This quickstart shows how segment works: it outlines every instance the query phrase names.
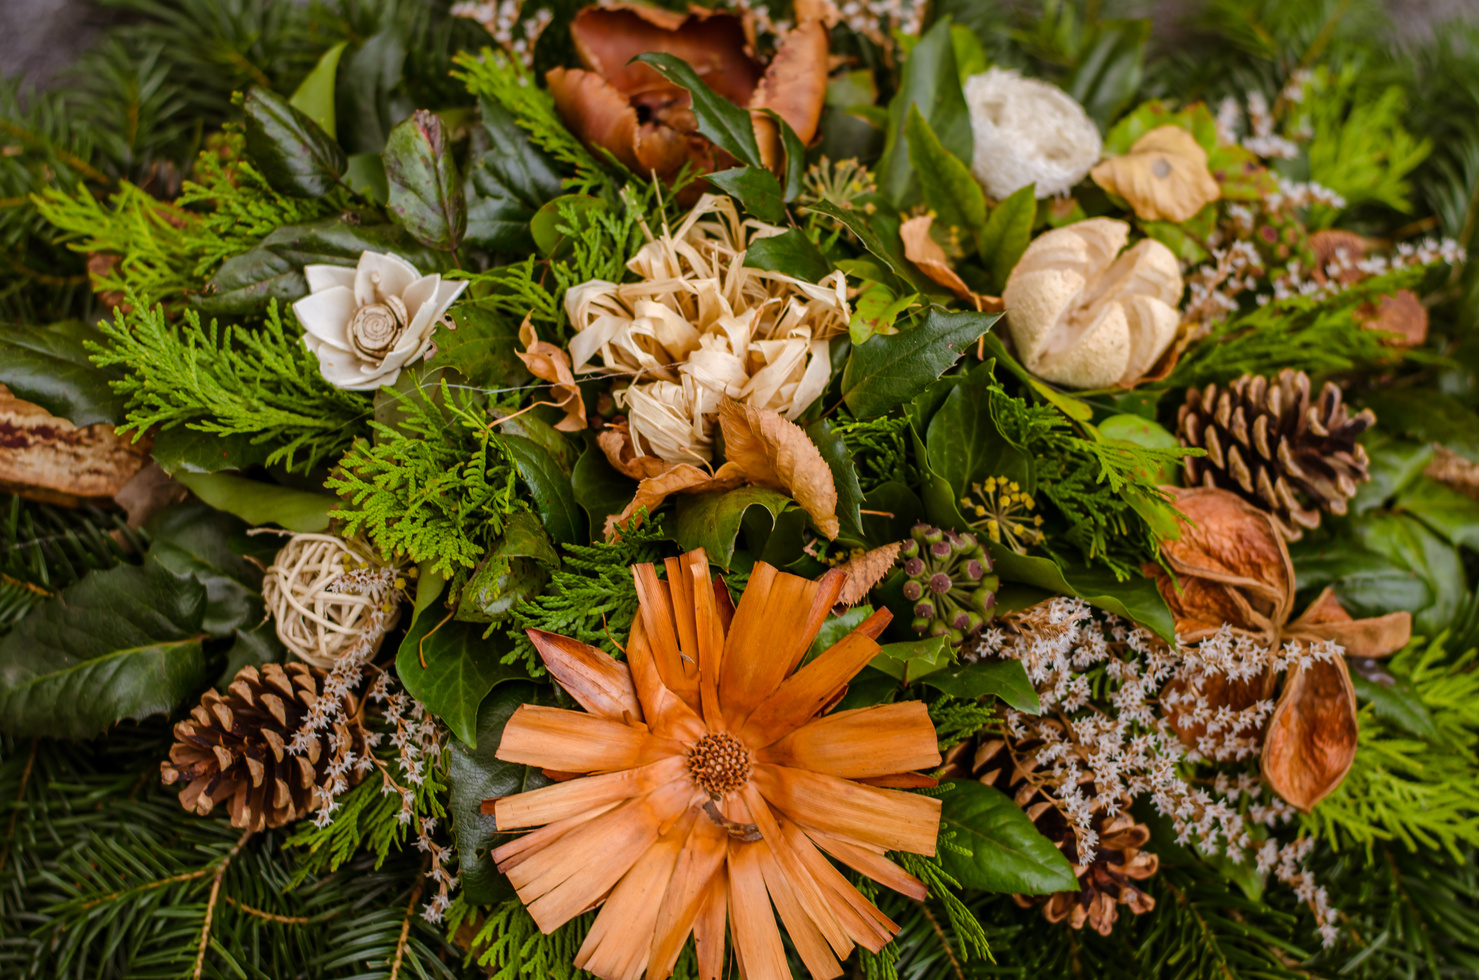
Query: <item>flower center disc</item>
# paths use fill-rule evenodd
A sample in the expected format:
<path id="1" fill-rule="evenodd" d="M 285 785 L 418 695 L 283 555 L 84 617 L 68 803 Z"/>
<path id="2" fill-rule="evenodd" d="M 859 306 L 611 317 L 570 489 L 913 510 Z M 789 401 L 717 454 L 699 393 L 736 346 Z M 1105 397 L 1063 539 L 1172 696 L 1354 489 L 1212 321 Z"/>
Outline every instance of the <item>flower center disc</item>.
<path id="1" fill-rule="evenodd" d="M 742 787 L 749 779 L 752 769 L 750 754 L 739 740 L 727 732 L 709 732 L 696 742 L 688 753 L 688 764 L 693 781 L 713 799 L 718 799 Z"/>

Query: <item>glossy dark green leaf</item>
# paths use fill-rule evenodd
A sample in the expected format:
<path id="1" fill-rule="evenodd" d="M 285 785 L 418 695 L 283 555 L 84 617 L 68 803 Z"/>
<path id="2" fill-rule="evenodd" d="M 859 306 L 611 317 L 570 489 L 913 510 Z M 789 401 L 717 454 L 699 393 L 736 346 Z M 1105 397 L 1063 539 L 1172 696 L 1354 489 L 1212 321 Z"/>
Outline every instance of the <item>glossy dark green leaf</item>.
<path id="1" fill-rule="evenodd" d="M 194 302 L 202 310 L 211 314 L 243 314 L 264 308 L 270 298 L 286 304 L 307 294 L 307 283 L 301 268 L 308 263 L 354 267 L 363 251 L 394 252 L 426 273 L 439 268 L 445 259 L 421 246 L 396 224 L 364 225 L 336 216 L 307 224 L 279 227 L 250 250 L 227 259 Z"/>
<path id="2" fill-rule="evenodd" d="M 334 187 L 347 170 L 347 158 L 343 149 L 308 115 L 294 107 L 280 95 L 260 86 L 251 90 L 244 102 L 245 149 L 265 178 L 274 189 L 288 196 L 312 198 L 322 196 Z"/>
<path id="3" fill-rule="evenodd" d="M 504 420 L 499 425 L 500 431 L 506 435 L 520 436 L 536 444 L 549 453 L 556 465 L 569 477 L 580 452 L 580 445 L 540 417 L 537 413 L 546 410 L 542 407 Z"/>
<path id="4" fill-rule="evenodd" d="M 589 527 L 596 529 L 604 528 L 606 520 L 610 515 L 620 513 L 633 498 L 637 487 L 636 481 L 622 475 L 612 467 L 601 450 L 592 441 L 578 459 L 572 472 L 572 491 L 577 502 L 589 517 Z"/>
<path id="5" fill-rule="evenodd" d="M 1362 546 L 1415 573 L 1428 586 L 1433 601 L 1424 608 L 1407 608 L 1413 615 L 1413 632 L 1421 635 L 1435 636 L 1452 623 L 1468 592 L 1463 563 L 1457 550 L 1413 517 L 1405 514 L 1373 514 L 1353 524 L 1354 537 Z M 1400 611 L 1388 598 L 1384 612 Z"/>
<path id="6" fill-rule="evenodd" d="M 788 202 L 797 200 L 803 188 L 803 180 L 806 168 L 806 148 L 792 127 L 778 113 L 771 109 L 763 110 L 779 131 L 784 157 L 784 199 Z"/>
<path id="7" fill-rule="evenodd" d="M 944 147 L 917 106 L 911 106 L 906 117 L 905 130 L 909 162 L 920 183 L 925 203 L 944 224 L 965 230 L 973 238 L 981 232 L 986 223 L 986 202 L 984 194 L 968 166 Z"/>
<path id="8" fill-rule="evenodd" d="M 304 533 L 322 532 L 329 527 L 329 511 L 340 505 L 338 498 L 326 493 L 316 493 L 275 485 L 224 473 L 197 473 L 179 472 L 175 477 L 203 501 L 215 508 L 236 516 L 254 526 L 275 524 L 288 530 Z"/>
<path id="9" fill-rule="evenodd" d="M 942 635 L 880 645 L 880 652 L 870 662 L 870 666 L 905 684 L 910 684 L 949 667 L 952 653 L 948 636 Z"/>
<path id="10" fill-rule="evenodd" d="M 91 573 L 53 598 L 36 606 L 0 642 L 0 729 L 12 735 L 82 739 L 98 735 L 120 721 L 169 713 L 206 681 L 202 621 L 207 604 L 207 589 L 192 577 L 177 575 L 155 560 L 146 560 L 143 566 L 126 565 Z"/>
<path id="11" fill-rule="evenodd" d="M 1427 608 L 1434 601 L 1434 592 L 1427 582 L 1412 569 L 1365 548 L 1346 537 L 1332 541 L 1301 541 L 1289 546 L 1296 570 L 1298 591 L 1311 597 L 1319 589 L 1332 585 L 1342 604 L 1352 616 L 1359 618 L 1382 615 L 1397 610 L 1417 611 Z"/>
<path id="12" fill-rule="evenodd" d="M 228 436 L 194 431 L 181 425 L 155 432 L 151 453 L 155 462 L 167 472 L 215 473 L 224 470 L 244 469 L 265 463 L 272 450 L 272 445 L 252 443 L 253 435 L 247 434 Z"/>
<path id="13" fill-rule="evenodd" d="M 841 528 L 839 538 L 862 542 L 865 538 L 860 512 L 863 497 L 852 455 L 848 450 L 840 433 L 834 431 L 827 420 L 820 419 L 806 426 L 807 435 L 816 447 L 831 471 L 838 498 L 836 512 Z"/>
<path id="14" fill-rule="evenodd" d="M 1372 703 L 1378 716 L 1399 726 L 1411 734 L 1432 742 L 1438 742 L 1440 735 L 1429 709 L 1407 679 L 1388 675 L 1379 679 L 1368 679 L 1351 663 L 1350 674 L 1357 698 Z"/>
<path id="15" fill-rule="evenodd" d="M 214 685 L 222 691 L 230 684 L 241 669 L 248 666 L 260 667 L 268 663 L 282 663 L 286 658 L 288 652 L 276 635 L 275 622 L 269 619 L 247 629 L 239 628 L 234 631 L 234 641 L 227 652 L 226 664 Z"/>
<path id="16" fill-rule="evenodd" d="M 865 668 L 849 682 L 845 694 L 834 710 L 838 712 L 887 703 L 894 701 L 900 690 L 900 684 L 896 679 L 883 672 L 870 667 Z"/>
<path id="17" fill-rule="evenodd" d="M 1142 625 L 1169 642 L 1174 642 L 1174 619 L 1153 581 L 1140 575 L 1121 583 L 1106 568 L 1075 566 L 1062 567 L 1048 558 L 1019 555 L 998 544 L 987 542 L 995 571 L 1003 581 L 1017 582 L 1037 587 L 1056 595 L 1076 596 L 1099 608 Z"/>
<path id="18" fill-rule="evenodd" d="M 678 497 L 673 532 L 680 547 L 686 551 L 701 547 L 705 549 L 711 562 L 727 573 L 730 568 L 737 538 L 746 512 L 753 507 L 763 508 L 772 520 L 779 517 L 783 510 L 792 503 L 790 498 L 776 491 L 751 485 L 728 491 Z"/>
<path id="19" fill-rule="evenodd" d="M 465 239 L 468 243 L 494 251 L 527 252 L 534 246 L 529 223 L 541 206 L 563 194 L 561 179 L 553 161 L 530 142 L 528 135 L 502 106 L 485 99 L 480 104 L 482 123 L 488 146 L 470 165 L 466 182 L 467 228 Z"/>
<path id="20" fill-rule="evenodd" d="M 833 265 L 800 229 L 789 229 L 782 234 L 753 240 L 746 251 L 745 266 L 777 272 L 811 283 L 818 282 L 833 271 Z"/>
<path id="21" fill-rule="evenodd" d="M 500 389 L 515 388 L 526 384 L 532 379 L 516 352 L 523 349 L 518 337 L 519 324 L 507 315 L 479 301 L 456 303 L 450 311 L 455 328 L 439 330 L 436 336 L 436 352 L 427 362 L 428 368 L 449 368 L 456 371 L 473 384 Z"/>
<path id="22" fill-rule="evenodd" d="M 414 239 L 429 247 L 449 251 L 456 249 L 466 231 L 467 219 L 465 198 L 452 153 L 451 141 L 439 116 L 427 110 L 419 110 L 391 131 L 383 156 L 389 188 L 389 208 Z"/>
<path id="23" fill-rule="evenodd" d="M 545 528 L 555 541 L 565 544 L 578 543 L 584 540 L 585 522 L 572 493 L 570 477 L 549 452 L 535 442 L 521 436 L 507 435 L 502 437 L 514 460 L 520 479 L 528 489 Z"/>
<path id="24" fill-rule="evenodd" d="M 999 661 L 966 663 L 929 674 L 924 680 L 925 684 L 957 698 L 974 700 L 986 697 L 996 697 L 1017 710 L 1034 715 L 1040 714 L 1042 710 L 1040 700 L 1021 662 L 1013 658 Z"/>
<path id="25" fill-rule="evenodd" d="M 207 601 L 201 625 L 203 631 L 217 638 L 229 637 L 237 630 L 257 626 L 265 616 L 261 594 L 262 571 L 257 566 L 234 553 L 229 546 L 229 537 L 246 531 L 247 525 L 231 515 L 200 504 L 182 504 L 167 508 L 154 516 L 145 527 L 151 538 L 150 557 L 177 574 L 194 576 L 206 589 Z"/>
<path id="26" fill-rule="evenodd" d="M 886 481 L 865 494 L 862 521 L 867 542 L 871 546 L 876 547 L 889 542 L 899 541 L 906 537 L 914 524 L 924 519 L 925 514 L 923 505 L 918 496 L 908 485 L 898 481 Z"/>
<path id="27" fill-rule="evenodd" d="M 1030 243 L 1032 228 L 1036 218 L 1035 184 L 1028 184 L 1014 192 L 993 208 L 979 238 L 979 254 L 991 273 L 992 289 L 999 294 L 1004 288 L 1011 272 Z"/>
<path id="28" fill-rule="evenodd" d="M 863 344 L 853 347 L 842 376 L 842 392 L 848 408 L 859 418 L 868 418 L 880 415 L 916 396 L 955 363 L 966 349 L 992 327 L 1000 314 L 950 313 L 931 308 L 916 324 L 893 335 L 875 336 Z"/>
<path id="29" fill-rule="evenodd" d="M 859 626 L 875 611 L 866 603 L 846 610 L 840 615 L 835 614 L 827 616 L 803 659 L 803 664 L 818 656 Z"/>
<path id="30" fill-rule="evenodd" d="M 1412 515 L 1450 543 L 1479 551 L 1479 502 L 1436 480 L 1421 475 L 1399 494 L 1394 504 L 1394 510 Z"/>
<path id="31" fill-rule="evenodd" d="M 927 31 L 911 51 L 905 64 L 899 88 L 889 105 L 887 143 L 876 170 L 876 178 L 881 194 L 900 209 L 911 207 L 921 199 L 920 182 L 911 162 L 906 131 L 910 110 L 916 108 L 946 150 L 969 167 L 973 156 L 973 137 L 968 110 L 960 83 L 948 19 L 941 19 Z"/>
<path id="32" fill-rule="evenodd" d="M 688 63 L 669 53 L 650 52 L 637 56 L 636 60 L 650 65 L 669 81 L 687 90 L 691 96 L 692 110 L 697 120 L 699 132 L 720 148 L 728 152 L 738 161 L 751 167 L 763 168 L 758 146 L 749 112 L 713 92 Z"/>
<path id="33" fill-rule="evenodd" d="M 764 221 L 779 222 L 785 217 L 783 188 L 777 178 L 766 168 L 755 166 L 734 168 L 709 174 L 707 179 L 722 190 L 739 200 L 748 212 Z"/>
<path id="34" fill-rule="evenodd" d="M 550 784 L 537 768 L 498 760 L 496 754 L 506 722 L 522 703 L 536 703 L 541 690 L 528 682 L 513 682 L 499 686 L 481 703 L 476 722 L 476 749 L 456 740 L 451 744 L 448 758 L 449 808 L 458 856 L 461 894 L 475 906 L 490 907 L 514 896 L 514 890 L 489 858 L 489 852 L 512 837 L 498 832 L 493 815 L 481 813 L 482 801 L 521 793 Z"/>
<path id="35" fill-rule="evenodd" d="M 982 385 L 967 383 L 954 386 L 930 422 L 926 438 L 929 469 L 948 482 L 956 498 L 968 497 L 972 485 L 993 476 L 1015 481 L 1029 494 L 1036 492 L 1035 474 L 1030 455 L 1004 439 L 992 418 L 988 391 Z"/>
<path id="36" fill-rule="evenodd" d="M 433 605 L 417 617 L 401 643 L 396 656 L 396 672 L 407 691 L 444 722 L 456 737 L 471 748 L 479 744 L 476 725 L 480 704 L 498 682 L 527 678 L 521 666 L 501 664 L 503 652 L 498 635 L 486 640 L 482 638 L 484 626 L 445 618 L 439 605 Z"/>
<path id="37" fill-rule="evenodd" d="M 1004 792 L 975 781 L 955 781 L 942 796 L 942 828 L 955 831 L 954 843 L 972 851 L 969 857 L 944 848 L 939 856 L 945 869 L 966 889 L 1015 894 L 1043 894 L 1078 890 L 1078 882 L 1071 865 L 1055 845 L 1037 831 L 1031 820 Z"/>
<path id="38" fill-rule="evenodd" d="M 123 421 L 125 399 L 112 391 L 108 383 L 123 376 L 115 371 L 98 367 L 89 360 L 86 347 L 88 343 L 103 344 L 104 338 L 98 330 L 79 321 L 65 321 L 46 326 L 9 324 L 0 333 L 0 381 L 17 397 L 37 404 L 55 416 L 65 419 L 80 427 L 102 422 L 119 423 Z"/>
<path id="39" fill-rule="evenodd" d="M 842 208 L 828 201 L 819 201 L 808 205 L 807 210 L 829 216 L 840 222 L 854 234 L 869 252 L 882 261 L 891 272 L 917 291 L 925 293 L 938 292 L 941 288 L 923 276 L 913 264 L 904 257 L 896 228 L 889 231 L 887 238 L 870 224 L 868 217 L 860 211 Z"/>
<path id="40" fill-rule="evenodd" d="M 1420 475 L 1431 460 L 1433 453 L 1431 446 L 1378 430 L 1368 430 L 1362 440 L 1369 457 L 1368 480 L 1358 486 L 1356 494 L 1349 503 L 1351 512 L 1358 515 L 1380 507 Z"/>

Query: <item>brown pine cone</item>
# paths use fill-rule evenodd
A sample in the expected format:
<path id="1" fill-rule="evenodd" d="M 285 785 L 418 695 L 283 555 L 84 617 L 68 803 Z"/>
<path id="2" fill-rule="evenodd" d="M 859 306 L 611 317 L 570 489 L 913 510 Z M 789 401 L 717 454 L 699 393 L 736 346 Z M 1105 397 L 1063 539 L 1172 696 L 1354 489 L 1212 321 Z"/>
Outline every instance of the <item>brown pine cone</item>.
<path id="1" fill-rule="evenodd" d="M 1065 854 L 1079 879 L 1080 891 L 1039 895 L 1013 895 L 1020 907 L 1041 906 L 1046 920 L 1056 923 L 1066 920 L 1071 928 L 1082 929 L 1086 923 L 1102 935 L 1108 935 L 1116 922 L 1120 903 L 1127 905 L 1135 915 L 1153 910 L 1156 901 L 1138 885 L 1158 870 L 1158 857 L 1141 849 L 1149 842 L 1150 832 L 1124 811 L 1112 816 L 1101 809 L 1092 816 L 1092 826 L 1099 838 L 1092 861 L 1083 864 L 1076 835 L 1048 787 L 1033 779 L 1035 743 L 1012 746 L 999 737 L 983 736 L 958 744 L 945 755 L 946 778 L 974 778 L 1009 795 L 1033 821 L 1036 828 Z M 1088 800 L 1096 796 L 1092 778 L 1085 774 L 1079 781 L 1079 789 Z"/>
<path id="2" fill-rule="evenodd" d="M 345 695 L 342 715 L 326 739 L 322 734 L 309 737 L 306 751 L 296 754 L 287 751 L 310 708 L 316 703 L 325 673 L 300 663 L 241 668 L 224 695 L 211 689 L 187 719 L 176 724 L 169 760 L 160 764 L 164 784 L 187 783 L 179 798 L 182 806 L 204 816 L 217 805 L 229 802 L 232 826 L 251 830 L 282 826 L 302 817 L 321 805 L 321 784 L 340 775 L 351 785 L 358 783 L 364 771 L 351 763 L 367 756 L 366 734 L 357 717 L 358 705 L 354 696 Z"/>
<path id="3" fill-rule="evenodd" d="M 1377 421 L 1369 408 L 1351 416 L 1338 387 L 1328 381 L 1312 403 L 1308 375 L 1285 368 L 1274 382 L 1262 376 L 1245 375 L 1223 389 L 1216 385 L 1189 390 L 1179 414 L 1178 433 L 1182 445 L 1206 449 L 1206 457 L 1187 458 L 1185 483 L 1229 490 L 1270 512 L 1286 539 L 1293 542 L 1320 523 L 1322 510 L 1343 515 L 1359 484 L 1369 479 L 1367 454 L 1356 438 Z"/>

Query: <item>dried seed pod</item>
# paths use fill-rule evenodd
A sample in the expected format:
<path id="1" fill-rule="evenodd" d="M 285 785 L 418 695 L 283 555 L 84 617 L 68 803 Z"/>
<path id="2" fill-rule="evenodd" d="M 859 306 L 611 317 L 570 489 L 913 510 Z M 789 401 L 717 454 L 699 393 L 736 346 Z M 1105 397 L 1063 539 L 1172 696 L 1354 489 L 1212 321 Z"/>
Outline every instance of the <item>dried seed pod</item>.
<path id="1" fill-rule="evenodd" d="M 1207 153 L 1187 130 L 1167 124 L 1147 132 L 1134 143 L 1127 154 L 1098 164 L 1091 172 L 1094 181 L 1106 190 L 1127 200 L 1141 220 L 1182 222 L 1192 217 L 1206 205 L 1220 197 L 1220 188 L 1209 169 Z"/>
<path id="2" fill-rule="evenodd" d="M 931 636 L 948 635 L 952 644 L 958 645 L 981 628 L 990 617 L 999 578 L 992 574 L 990 557 L 972 534 L 944 530 L 919 523 L 899 551 L 906 577 L 902 593 L 914 606 L 913 629 Z"/>

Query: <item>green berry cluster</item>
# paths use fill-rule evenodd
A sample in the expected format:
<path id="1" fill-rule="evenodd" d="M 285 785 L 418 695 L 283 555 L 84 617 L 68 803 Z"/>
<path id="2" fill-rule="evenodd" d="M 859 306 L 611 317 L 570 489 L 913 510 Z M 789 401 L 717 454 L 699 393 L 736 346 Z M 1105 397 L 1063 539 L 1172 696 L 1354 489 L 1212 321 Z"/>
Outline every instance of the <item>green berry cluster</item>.
<path id="1" fill-rule="evenodd" d="M 952 645 L 958 645 L 981 628 L 990 615 L 998 580 L 991 572 L 991 559 L 973 534 L 944 530 L 921 523 L 915 526 L 900 552 L 906 579 L 902 593 L 914 606 L 913 629 L 929 636 L 949 635 Z"/>

